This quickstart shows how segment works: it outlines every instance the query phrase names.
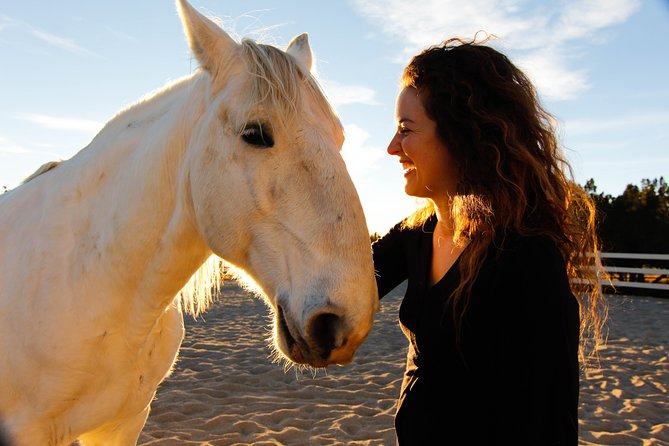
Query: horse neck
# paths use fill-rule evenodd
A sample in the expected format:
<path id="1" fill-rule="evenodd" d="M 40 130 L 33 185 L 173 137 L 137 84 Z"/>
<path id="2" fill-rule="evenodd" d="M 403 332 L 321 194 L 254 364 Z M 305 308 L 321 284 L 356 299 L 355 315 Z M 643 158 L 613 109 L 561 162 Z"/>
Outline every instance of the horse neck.
<path id="1" fill-rule="evenodd" d="M 121 280 L 126 291 L 132 296 L 133 314 L 142 315 L 150 325 L 153 313 L 160 313 L 211 253 L 197 231 L 188 185 L 187 173 L 184 167 L 185 150 L 194 119 L 202 113 L 205 106 L 207 81 L 200 75 L 183 80 L 116 116 L 93 142 L 89 155 L 88 178 L 104 177 L 99 192 L 93 199 L 98 222 L 118 235 L 109 238 L 109 254 L 102 268 L 111 268 L 115 282 Z"/>

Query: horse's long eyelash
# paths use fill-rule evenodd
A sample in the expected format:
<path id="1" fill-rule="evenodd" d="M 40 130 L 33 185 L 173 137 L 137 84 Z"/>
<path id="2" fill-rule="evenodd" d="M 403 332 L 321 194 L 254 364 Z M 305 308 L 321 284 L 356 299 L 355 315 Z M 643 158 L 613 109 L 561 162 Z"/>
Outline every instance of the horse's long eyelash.
<path id="1" fill-rule="evenodd" d="M 241 132 L 241 137 L 246 143 L 259 148 L 270 148 L 275 144 L 271 134 L 268 130 L 268 126 L 264 125 L 261 123 L 250 123 L 245 125 Z"/>

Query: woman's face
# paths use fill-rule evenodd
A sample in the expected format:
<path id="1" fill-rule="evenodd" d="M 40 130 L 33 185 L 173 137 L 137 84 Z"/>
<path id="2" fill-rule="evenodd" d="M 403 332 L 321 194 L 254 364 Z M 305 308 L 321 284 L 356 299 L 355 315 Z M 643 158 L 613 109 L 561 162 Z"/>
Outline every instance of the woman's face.
<path id="1" fill-rule="evenodd" d="M 438 203 L 456 194 L 456 183 L 455 168 L 447 148 L 438 136 L 436 122 L 429 118 L 418 95 L 418 91 L 412 87 L 405 87 L 399 93 L 396 103 L 396 118 L 397 130 L 387 149 L 389 154 L 397 156 L 404 170 L 405 184 L 405 191 L 408 195 L 425 198 L 429 198 Z"/>

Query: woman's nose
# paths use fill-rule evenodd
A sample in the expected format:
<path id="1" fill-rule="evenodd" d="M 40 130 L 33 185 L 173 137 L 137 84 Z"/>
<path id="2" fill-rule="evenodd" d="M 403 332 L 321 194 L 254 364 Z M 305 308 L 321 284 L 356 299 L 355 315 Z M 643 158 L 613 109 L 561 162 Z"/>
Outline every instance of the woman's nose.
<path id="1" fill-rule="evenodd" d="M 395 134 L 391 140 L 387 148 L 387 153 L 391 155 L 398 155 L 401 150 L 401 146 L 399 140 L 399 133 L 395 133 Z"/>

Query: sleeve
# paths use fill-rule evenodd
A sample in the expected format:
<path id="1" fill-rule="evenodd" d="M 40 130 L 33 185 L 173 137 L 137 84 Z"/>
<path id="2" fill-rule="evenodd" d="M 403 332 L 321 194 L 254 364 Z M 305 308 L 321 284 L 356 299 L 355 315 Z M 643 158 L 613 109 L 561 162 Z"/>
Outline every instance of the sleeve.
<path id="1" fill-rule="evenodd" d="M 373 243 L 372 247 L 377 286 L 380 299 L 391 291 L 408 277 L 407 261 L 405 248 L 406 244 L 407 230 L 402 230 L 399 223 L 380 239 Z"/>

